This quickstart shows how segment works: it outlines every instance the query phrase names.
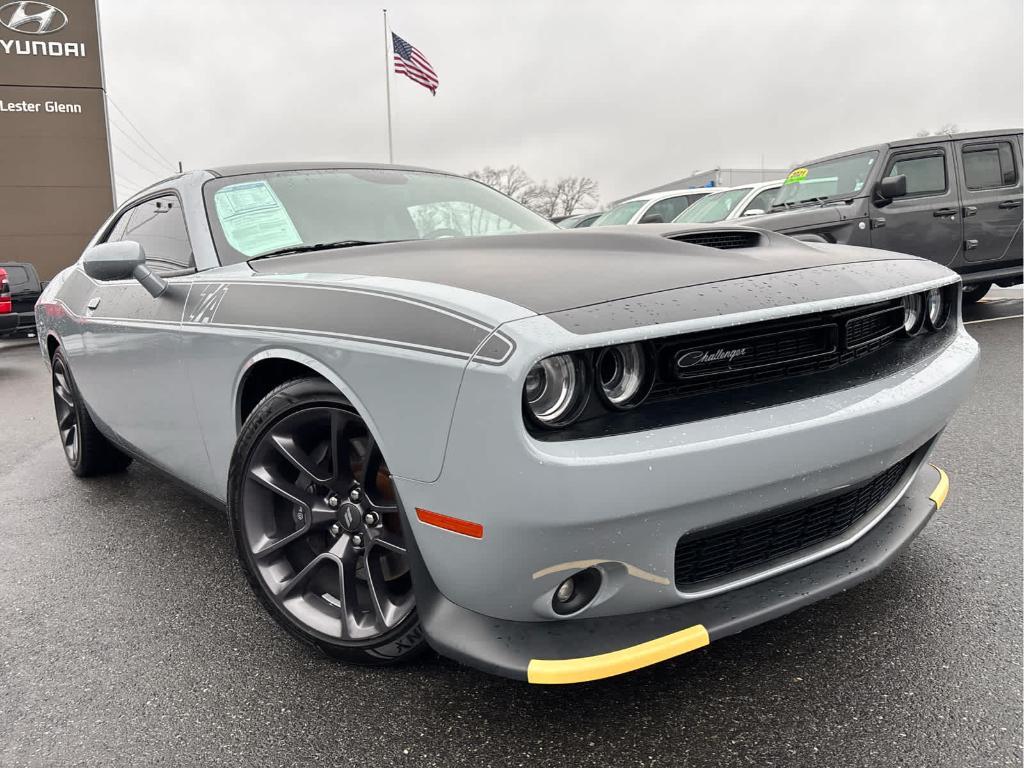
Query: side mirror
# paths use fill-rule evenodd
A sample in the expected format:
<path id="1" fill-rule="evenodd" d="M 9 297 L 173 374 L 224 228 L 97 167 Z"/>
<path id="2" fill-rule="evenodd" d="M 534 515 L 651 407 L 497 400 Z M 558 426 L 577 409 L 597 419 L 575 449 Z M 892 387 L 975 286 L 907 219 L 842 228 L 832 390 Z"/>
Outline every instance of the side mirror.
<path id="1" fill-rule="evenodd" d="M 889 201 L 907 195 L 907 181 L 905 175 L 901 174 L 895 176 L 887 177 L 882 179 L 876 184 L 875 191 L 878 198 L 885 201 Z"/>
<path id="2" fill-rule="evenodd" d="M 643 224 L 664 223 L 664 219 L 661 215 L 657 213 L 645 215 L 638 223 Z"/>
<path id="3" fill-rule="evenodd" d="M 754 208 L 748 209 L 741 215 L 745 217 L 748 216 L 752 216 L 763 215 L 767 212 L 761 209 Z"/>
<path id="4" fill-rule="evenodd" d="M 96 280 L 101 281 L 136 279 L 155 298 L 163 294 L 167 287 L 166 280 L 152 272 L 146 264 L 144 250 L 139 243 L 131 240 L 99 244 L 87 249 L 82 258 L 83 268 L 87 275 Z"/>

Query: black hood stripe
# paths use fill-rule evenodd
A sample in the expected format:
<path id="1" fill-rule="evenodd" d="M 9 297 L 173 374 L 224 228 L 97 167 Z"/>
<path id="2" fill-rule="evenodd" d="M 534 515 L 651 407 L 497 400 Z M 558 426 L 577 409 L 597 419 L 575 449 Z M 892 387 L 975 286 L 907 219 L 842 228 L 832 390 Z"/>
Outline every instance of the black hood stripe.
<path id="1" fill-rule="evenodd" d="M 484 324 L 440 307 L 415 300 L 345 286 L 305 285 L 289 283 L 195 282 L 184 313 L 184 324 L 310 333 L 436 353 L 467 359 L 479 350 L 477 360 L 500 365 L 509 358 L 514 348 L 511 340 Z"/>

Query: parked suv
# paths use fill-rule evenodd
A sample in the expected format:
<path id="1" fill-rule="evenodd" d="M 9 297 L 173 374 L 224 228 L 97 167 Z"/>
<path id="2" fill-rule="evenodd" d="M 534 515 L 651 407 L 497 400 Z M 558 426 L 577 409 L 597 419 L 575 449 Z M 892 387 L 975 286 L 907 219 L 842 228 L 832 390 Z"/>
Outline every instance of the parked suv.
<path id="1" fill-rule="evenodd" d="M 37 273 L 32 264 L 13 262 L 0 262 L 0 338 L 16 335 L 34 335 L 36 330 L 34 308 L 42 289 Z"/>
<path id="2" fill-rule="evenodd" d="M 802 165 L 790 171 L 768 215 L 743 218 L 742 223 L 807 239 L 870 246 L 929 258 L 958 272 L 964 281 L 964 302 L 978 301 L 994 283 L 1005 287 L 1022 283 L 1022 134 L 1020 129 L 939 135 L 892 142 L 825 157 Z"/>

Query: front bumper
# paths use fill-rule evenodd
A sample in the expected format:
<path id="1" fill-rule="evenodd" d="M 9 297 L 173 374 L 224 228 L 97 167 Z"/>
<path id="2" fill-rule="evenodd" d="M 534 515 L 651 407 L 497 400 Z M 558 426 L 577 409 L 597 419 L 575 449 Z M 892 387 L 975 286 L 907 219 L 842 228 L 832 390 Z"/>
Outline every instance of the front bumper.
<path id="1" fill-rule="evenodd" d="M 704 599 L 709 595 L 677 589 L 674 559 L 678 539 L 685 534 L 732 522 L 742 523 L 767 511 L 822 497 L 875 476 L 929 445 L 968 394 L 977 367 L 978 347 L 961 326 L 951 340 L 932 355 L 894 373 L 843 390 L 772 407 L 637 433 L 563 442 L 539 443 L 525 433 L 519 408 L 523 372 L 471 365 L 463 381 L 441 477 L 434 484 L 393 477 L 400 497 L 413 515 L 406 518 L 431 579 L 447 600 L 469 611 L 512 622 L 571 622 L 667 609 Z M 550 599 L 560 582 L 575 571 L 599 562 L 607 577 L 596 600 L 568 619 L 557 616 Z M 482 538 L 463 536 L 417 521 L 414 507 L 481 524 Z"/>
<path id="2" fill-rule="evenodd" d="M 849 548 L 801 568 L 724 594 L 644 613 L 567 621 L 533 622 L 496 619 L 462 608 L 441 594 L 419 556 L 412 557 L 419 615 L 427 640 L 439 653 L 491 673 L 539 684 L 575 683 L 610 677 L 672 658 L 747 628 L 791 612 L 860 583 L 887 566 L 921 530 L 945 500 L 949 484 L 944 472 L 928 464 L 922 467 L 904 496 L 875 527 Z"/>

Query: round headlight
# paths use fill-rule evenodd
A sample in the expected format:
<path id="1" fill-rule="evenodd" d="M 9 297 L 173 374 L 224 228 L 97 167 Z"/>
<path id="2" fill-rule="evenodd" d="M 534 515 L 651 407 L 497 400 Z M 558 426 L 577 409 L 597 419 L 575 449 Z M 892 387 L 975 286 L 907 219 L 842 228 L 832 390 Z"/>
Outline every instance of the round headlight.
<path id="1" fill-rule="evenodd" d="M 914 335 L 920 331 L 924 319 L 923 302 L 920 294 L 913 294 L 903 298 L 904 318 L 903 329 L 909 335 Z"/>
<path id="2" fill-rule="evenodd" d="M 629 343 L 606 348 L 600 352 L 596 360 L 596 376 L 599 389 L 606 402 L 616 408 L 626 408 L 636 405 L 643 393 L 647 367 L 643 347 L 638 343 Z"/>
<path id="3" fill-rule="evenodd" d="M 945 300 L 941 289 L 932 289 L 927 293 L 926 302 L 926 307 L 928 326 L 934 330 L 939 330 L 944 326 L 948 315 L 948 306 Z"/>
<path id="4" fill-rule="evenodd" d="M 563 426 L 573 420 L 582 409 L 587 393 L 584 368 L 579 358 L 569 354 L 561 354 L 541 360 L 529 371 L 524 388 L 524 402 L 531 415 L 541 424 L 548 427 Z"/>

